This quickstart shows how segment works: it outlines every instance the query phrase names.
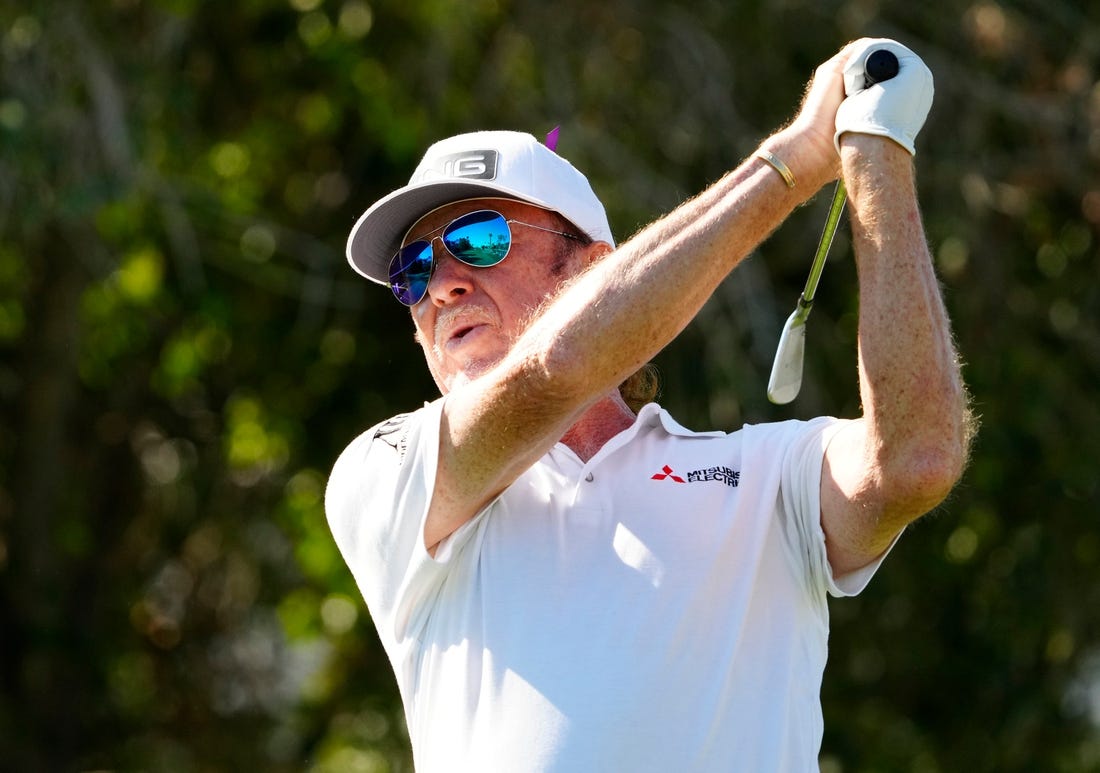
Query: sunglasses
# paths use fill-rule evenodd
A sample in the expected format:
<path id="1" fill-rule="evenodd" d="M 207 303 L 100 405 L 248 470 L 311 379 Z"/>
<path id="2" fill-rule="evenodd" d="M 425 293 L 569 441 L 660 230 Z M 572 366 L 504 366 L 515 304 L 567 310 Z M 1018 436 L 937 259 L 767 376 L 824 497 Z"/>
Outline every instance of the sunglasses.
<path id="1" fill-rule="evenodd" d="M 521 225 L 582 242 L 578 236 L 513 219 L 507 219 L 499 212 L 487 209 L 467 213 L 456 218 L 449 223 L 402 247 L 392 258 L 389 265 L 389 285 L 397 300 L 407 306 L 414 306 L 424 298 L 435 266 L 433 245 L 436 239 L 441 240 L 447 251 L 457 260 L 472 267 L 489 267 L 497 265 L 507 257 L 512 245 L 511 224 Z"/>

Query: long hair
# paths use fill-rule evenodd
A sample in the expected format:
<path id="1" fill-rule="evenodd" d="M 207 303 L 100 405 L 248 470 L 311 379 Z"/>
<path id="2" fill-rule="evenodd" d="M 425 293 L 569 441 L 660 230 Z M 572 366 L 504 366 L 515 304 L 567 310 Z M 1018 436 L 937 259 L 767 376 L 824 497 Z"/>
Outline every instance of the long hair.
<path id="1" fill-rule="evenodd" d="M 619 387 L 620 394 L 627 405 L 634 413 L 638 413 L 642 406 L 650 402 L 654 402 L 660 394 L 660 386 L 659 373 L 655 365 L 647 363 L 623 382 Z"/>

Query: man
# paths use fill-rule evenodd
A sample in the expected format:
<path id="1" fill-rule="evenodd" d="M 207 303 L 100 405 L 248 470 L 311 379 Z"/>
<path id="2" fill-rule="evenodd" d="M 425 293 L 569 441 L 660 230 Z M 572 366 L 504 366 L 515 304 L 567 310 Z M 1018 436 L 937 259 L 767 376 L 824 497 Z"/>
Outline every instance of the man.
<path id="1" fill-rule="evenodd" d="M 496 131 L 450 138 L 430 148 L 409 185 L 379 201 L 358 221 L 347 246 L 352 267 L 409 304 L 416 336 L 443 398 L 373 428 L 351 443 L 334 466 L 325 503 L 335 537 L 359 584 L 396 673 L 419 771 L 815 771 L 822 732 L 819 694 L 828 634 L 827 597 L 861 591 L 904 526 L 943 500 L 961 473 L 967 452 L 966 404 L 957 361 L 917 210 L 910 154 L 932 98 L 931 76 L 917 55 L 892 41 L 861 40 L 818 67 L 796 118 L 726 177 L 616 248 L 602 207 L 579 171 L 528 135 Z M 683 329 L 725 276 L 797 206 L 840 172 L 847 183 L 860 286 L 859 375 L 864 416 L 745 427 L 735 433 L 687 431 L 653 403 L 634 415 L 616 388 Z M 861 76 L 868 54 L 885 47 L 900 59 L 897 78 L 867 89 Z"/>

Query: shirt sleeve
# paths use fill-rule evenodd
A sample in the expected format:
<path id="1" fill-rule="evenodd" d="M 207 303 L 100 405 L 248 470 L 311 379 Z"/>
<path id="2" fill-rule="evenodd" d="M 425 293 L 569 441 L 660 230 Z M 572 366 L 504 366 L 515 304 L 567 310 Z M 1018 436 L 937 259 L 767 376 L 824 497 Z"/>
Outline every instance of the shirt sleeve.
<path id="1" fill-rule="evenodd" d="M 384 645 L 389 649 L 417 635 L 423 625 L 430 603 L 443 579 L 446 562 L 432 557 L 424 546 L 423 531 L 435 479 L 442 400 L 438 400 L 413 413 L 396 416 L 368 430 L 349 444 L 336 461 L 326 487 L 325 508 L 332 534 L 361 591 Z"/>
<path id="2" fill-rule="evenodd" d="M 811 583 L 819 587 L 823 586 L 834 597 L 855 596 L 864 589 L 896 542 L 897 537 L 885 551 L 868 565 L 839 577 L 835 576 L 828 561 L 823 527 L 821 523 L 821 503 L 820 499 L 821 479 L 825 450 L 834 436 L 852 420 L 819 418 L 808 422 L 787 422 L 782 425 L 791 433 L 789 443 L 785 444 L 781 477 L 781 506 L 786 510 L 797 533 L 797 542 L 803 554 Z"/>

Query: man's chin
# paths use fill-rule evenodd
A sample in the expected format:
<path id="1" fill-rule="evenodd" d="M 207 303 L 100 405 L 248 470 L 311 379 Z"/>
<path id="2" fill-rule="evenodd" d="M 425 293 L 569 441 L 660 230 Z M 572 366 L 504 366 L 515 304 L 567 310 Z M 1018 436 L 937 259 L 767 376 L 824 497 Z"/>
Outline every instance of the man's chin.
<path id="1" fill-rule="evenodd" d="M 490 370 L 495 363 L 478 361 L 470 363 L 465 366 L 461 370 L 447 376 L 442 384 L 437 383 L 440 387 L 443 394 L 461 388 L 475 380 Z"/>

